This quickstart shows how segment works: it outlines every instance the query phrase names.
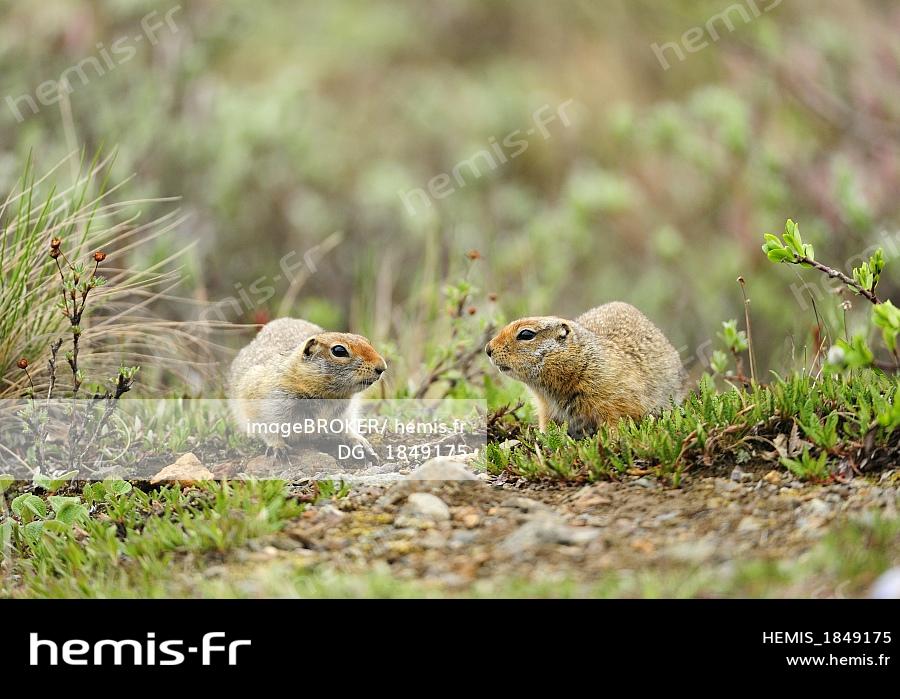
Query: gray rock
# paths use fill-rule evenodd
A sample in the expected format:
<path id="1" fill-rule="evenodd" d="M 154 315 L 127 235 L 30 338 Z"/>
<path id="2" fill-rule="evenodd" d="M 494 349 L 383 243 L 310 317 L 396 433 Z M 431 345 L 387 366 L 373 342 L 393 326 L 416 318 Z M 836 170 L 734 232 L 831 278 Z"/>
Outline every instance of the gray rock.
<path id="1" fill-rule="evenodd" d="M 753 481 L 753 475 L 744 471 L 739 467 L 735 466 L 730 475 L 731 480 L 736 482 Z"/>
<path id="2" fill-rule="evenodd" d="M 527 522 L 511 533 L 499 546 L 500 550 L 508 554 L 513 555 L 531 550 L 545 544 L 558 544 L 574 546 L 588 543 L 596 539 L 600 535 L 600 530 L 592 527 L 572 527 L 567 525 L 557 517 L 549 516 L 535 518 Z"/>
<path id="3" fill-rule="evenodd" d="M 427 461 L 407 476 L 411 480 L 442 481 L 474 481 L 479 480 L 476 475 L 469 470 L 464 463 L 452 457 L 437 457 Z"/>
<path id="4" fill-rule="evenodd" d="M 447 543 L 446 537 L 438 531 L 434 529 L 431 529 L 426 532 L 418 539 L 418 543 L 425 548 L 436 549 L 443 548 Z"/>
<path id="5" fill-rule="evenodd" d="M 658 515 L 654 518 L 656 522 L 660 523 L 664 523 L 676 519 L 681 515 L 681 511 L 675 510 Z"/>
<path id="6" fill-rule="evenodd" d="M 445 573 L 437 577 L 442 584 L 450 588 L 465 588 L 470 584 L 470 580 L 464 576 L 452 572 L 450 573 Z"/>
<path id="7" fill-rule="evenodd" d="M 322 521 L 330 523 L 334 523 L 341 520 L 346 516 L 345 513 L 330 504 L 326 504 L 316 508 L 317 510 L 315 517 L 316 521 Z"/>
<path id="8" fill-rule="evenodd" d="M 478 540 L 479 535 L 477 531 L 465 530 L 454 530 L 450 538 L 450 546 L 455 549 L 463 548 L 472 544 Z"/>
<path id="9" fill-rule="evenodd" d="M 408 496 L 406 504 L 403 509 L 403 513 L 435 521 L 448 521 L 451 516 L 448 506 L 439 498 L 429 493 L 413 493 Z"/>
<path id="10" fill-rule="evenodd" d="M 440 491 L 446 484 L 453 484 L 469 486 L 487 487 L 486 483 L 473 473 L 467 469 L 464 463 L 451 457 L 438 457 L 425 462 L 417 469 L 400 480 L 394 481 L 377 502 L 378 507 L 389 507 L 400 501 L 410 493 Z"/>
<path id="11" fill-rule="evenodd" d="M 814 498 L 808 502 L 807 507 L 810 513 L 815 516 L 822 517 L 826 517 L 832 513 L 832 507 L 822 500 L 818 498 Z"/>
<path id="12" fill-rule="evenodd" d="M 729 480 L 721 478 L 715 478 L 714 483 L 715 489 L 719 492 L 725 492 L 730 493 L 739 490 L 740 486 L 732 480 Z"/>
<path id="13" fill-rule="evenodd" d="M 634 484 L 644 488 L 653 489 L 658 488 L 659 486 L 658 482 L 645 476 L 635 481 L 634 480 Z"/>
<path id="14" fill-rule="evenodd" d="M 818 535 L 815 533 L 827 524 L 827 518 L 813 515 L 808 517 L 799 517 L 797 520 L 797 529 L 801 531 L 808 536 Z"/>
<path id="15" fill-rule="evenodd" d="M 504 501 L 500 506 L 507 508 L 514 508 L 526 513 L 541 512 L 547 511 L 551 509 L 549 506 L 542 502 L 526 497 L 512 497 Z"/>
<path id="16" fill-rule="evenodd" d="M 686 541 L 677 543 L 670 546 L 665 550 L 665 554 L 677 561 L 688 563 L 698 563 L 707 560 L 715 555 L 717 548 L 715 542 L 707 538 L 703 538 L 695 541 Z"/>
<path id="17" fill-rule="evenodd" d="M 737 525 L 737 531 L 747 531 L 747 532 L 760 530 L 762 526 L 762 522 L 757 518 L 750 516 L 744 516 Z"/>

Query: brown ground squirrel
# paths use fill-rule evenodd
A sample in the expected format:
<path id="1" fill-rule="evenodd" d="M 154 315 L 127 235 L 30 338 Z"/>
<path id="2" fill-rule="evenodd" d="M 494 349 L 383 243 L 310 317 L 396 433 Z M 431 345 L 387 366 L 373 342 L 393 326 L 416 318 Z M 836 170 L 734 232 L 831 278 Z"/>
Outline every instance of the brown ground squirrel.
<path id="1" fill-rule="evenodd" d="M 572 321 L 556 317 L 536 317 L 519 319 L 507 325 L 486 345 L 485 351 L 499 371 L 526 384 L 534 395 L 537 404 L 540 430 L 545 430 L 549 419 L 559 423 L 567 422 L 570 435 L 579 437 L 596 432 L 601 424 L 614 424 L 622 417 L 640 418 L 648 414 L 656 414 L 684 398 L 686 375 L 678 354 L 660 330 L 636 308 L 624 302 L 613 302 L 596 307 Z"/>
<path id="2" fill-rule="evenodd" d="M 281 318 L 266 324 L 250 344 L 241 350 L 231 365 L 229 395 L 235 417 L 243 429 L 251 423 L 284 424 L 292 423 L 299 413 L 308 418 L 308 407 L 298 403 L 297 399 L 349 399 L 378 381 L 386 369 L 386 362 L 365 337 L 353 334 L 325 331 L 320 327 L 303 319 Z M 279 449 L 285 447 L 285 440 L 278 434 L 260 433 L 267 446 Z M 334 410 L 343 417 L 353 406 L 340 402 L 331 404 L 323 400 L 321 410 Z M 339 417 L 335 414 L 319 417 Z"/>

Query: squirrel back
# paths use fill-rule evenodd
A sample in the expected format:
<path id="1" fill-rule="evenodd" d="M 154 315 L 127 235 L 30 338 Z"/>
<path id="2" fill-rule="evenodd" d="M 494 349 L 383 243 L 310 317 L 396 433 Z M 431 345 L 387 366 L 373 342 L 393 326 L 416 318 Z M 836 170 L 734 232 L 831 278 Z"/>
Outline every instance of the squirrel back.
<path id="1" fill-rule="evenodd" d="M 623 360 L 623 369 L 632 369 L 630 379 L 641 387 L 648 413 L 657 413 L 671 406 L 672 401 L 681 402 L 686 394 L 687 374 L 678 353 L 660 329 L 635 307 L 623 302 L 611 302 L 589 310 L 577 318 L 576 322 L 596 334 L 602 346 L 606 348 L 609 357 L 619 355 Z"/>
<path id="2" fill-rule="evenodd" d="M 230 393 L 235 397 L 242 379 L 255 367 L 264 366 L 274 366 L 283 361 L 284 357 L 293 351 L 309 338 L 324 331 L 321 327 L 302 319 L 280 318 L 269 322 L 262 327 L 253 340 L 240 351 L 232 363 L 230 375 Z"/>

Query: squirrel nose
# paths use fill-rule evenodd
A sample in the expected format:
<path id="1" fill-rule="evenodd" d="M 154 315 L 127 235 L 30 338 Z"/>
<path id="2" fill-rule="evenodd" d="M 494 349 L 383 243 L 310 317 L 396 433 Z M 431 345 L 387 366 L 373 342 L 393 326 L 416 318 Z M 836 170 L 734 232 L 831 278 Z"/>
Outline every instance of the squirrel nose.
<path id="1" fill-rule="evenodd" d="M 383 374 L 386 369 L 386 366 L 376 366 L 374 369 L 375 373 L 380 376 L 382 374 Z"/>
<path id="2" fill-rule="evenodd" d="M 491 357 L 493 351 L 491 346 L 489 342 L 485 347 L 484 350 L 488 357 Z"/>

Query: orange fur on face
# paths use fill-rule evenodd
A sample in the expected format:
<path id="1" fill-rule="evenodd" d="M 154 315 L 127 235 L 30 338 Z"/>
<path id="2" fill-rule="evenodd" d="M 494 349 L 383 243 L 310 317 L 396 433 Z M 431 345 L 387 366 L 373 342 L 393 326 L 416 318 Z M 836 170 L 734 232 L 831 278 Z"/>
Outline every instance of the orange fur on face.
<path id="1" fill-rule="evenodd" d="M 382 357 L 373 347 L 366 338 L 360 337 L 360 340 L 354 339 L 347 343 L 352 354 L 358 356 L 366 363 L 384 365 L 385 361 Z"/>
<path id="2" fill-rule="evenodd" d="M 503 328 L 487 343 L 492 352 L 499 348 L 504 347 L 515 341 L 515 337 L 522 328 L 529 327 L 529 321 L 533 319 L 526 318 L 514 321 Z"/>
<path id="3" fill-rule="evenodd" d="M 355 334 L 335 332 L 324 332 L 316 335 L 312 338 L 315 344 L 311 351 L 339 364 L 344 363 L 351 363 L 359 365 L 361 369 L 369 368 L 373 369 L 377 368 L 386 369 L 386 363 L 383 357 L 376 351 L 367 338 Z M 332 348 L 337 345 L 343 345 L 348 351 L 350 356 L 346 358 L 340 358 L 332 357 L 330 353 Z"/>
<path id="4" fill-rule="evenodd" d="M 485 350 L 500 371 L 508 374 L 514 378 L 532 385 L 538 380 L 537 374 L 541 371 L 547 354 L 561 348 L 560 335 L 570 332 L 571 322 L 557 317 L 533 317 L 515 320 L 500 330 L 497 334 L 487 345 Z M 534 331 L 536 335 L 532 340 L 524 341 L 518 339 L 518 334 L 525 328 Z"/>

